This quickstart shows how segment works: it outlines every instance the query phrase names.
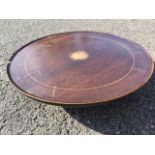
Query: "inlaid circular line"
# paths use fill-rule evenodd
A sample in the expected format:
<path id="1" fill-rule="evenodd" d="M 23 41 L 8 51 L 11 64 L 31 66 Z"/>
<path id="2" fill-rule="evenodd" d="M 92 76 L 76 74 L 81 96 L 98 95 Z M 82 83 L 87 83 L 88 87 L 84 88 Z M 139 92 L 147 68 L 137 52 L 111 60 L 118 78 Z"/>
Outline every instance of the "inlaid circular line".
<path id="1" fill-rule="evenodd" d="M 114 84 L 122 80 L 126 77 L 131 73 L 135 66 L 135 59 L 134 55 L 128 47 L 122 44 L 117 41 L 112 40 L 107 38 L 104 38 L 104 39 L 107 40 L 114 42 L 116 44 L 118 44 L 125 48 L 130 54 L 132 58 L 133 62 L 130 69 L 128 73 L 127 73 L 123 76 L 117 80 L 114 81 L 110 83 L 105 84 L 101 86 L 94 87 L 88 88 L 80 88 L 76 89 L 70 88 L 66 88 L 56 87 L 56 89 L 68 91 L 88 91 L 101 88 L 109 86 Z M 24 62 L 24 68 L 29 77 L 34 81 L 43 86 L 46 87 L 55 89 L 55 86 L 50 86 L 38 80 L 32 76 L 29 72 L 27 68 L 27 63 L 28 59 L 30 56 L 32 52 L 41 47 L 45 47 L 42 45 L 39 46 L 35 48 L 37 49 L 31 50 L 30 54 L 26 57 L 26 58 Z M 95 37 L 97 36 L 91 38 L 96 38 L 103 39 L 100 37 Z M 45 43 L 47 44 L 52 41 L 50 40 Z"/>

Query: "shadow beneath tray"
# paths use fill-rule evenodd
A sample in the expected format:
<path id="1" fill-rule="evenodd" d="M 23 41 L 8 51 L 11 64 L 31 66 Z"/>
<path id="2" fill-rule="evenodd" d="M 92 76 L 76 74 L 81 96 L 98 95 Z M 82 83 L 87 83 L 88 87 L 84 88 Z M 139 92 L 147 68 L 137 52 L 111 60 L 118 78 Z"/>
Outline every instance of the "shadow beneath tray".
<path id="1" fill-rule="evenodd" d="M 73 108 L 67 107 L 64 108 L 70 115 L 81 123 L 90 128 L 94 130 L 103 134 L 111 134 L 109 135 L 118 134 L 155 134 L 155 71 L 147 84 L 145 86 L 134 93 L 128 96 L 118 100 L 112 102 L 107 104 L 90 107 Z"/>

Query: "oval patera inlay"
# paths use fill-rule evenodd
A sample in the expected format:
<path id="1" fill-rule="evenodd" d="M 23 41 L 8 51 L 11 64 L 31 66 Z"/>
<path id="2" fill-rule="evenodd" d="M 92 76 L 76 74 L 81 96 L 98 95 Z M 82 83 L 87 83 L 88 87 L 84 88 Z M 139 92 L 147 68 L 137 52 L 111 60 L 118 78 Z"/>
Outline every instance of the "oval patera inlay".
<path id="1" fill-rule="evenodd" d="M 74 60 L 75 61 L 86 60 L 89 56 L 87 52 L 86 51 L 82 51 L 78 50 L 80 51 L 75 51 L 73 52 L 69 55 L 70 59 Z"/>

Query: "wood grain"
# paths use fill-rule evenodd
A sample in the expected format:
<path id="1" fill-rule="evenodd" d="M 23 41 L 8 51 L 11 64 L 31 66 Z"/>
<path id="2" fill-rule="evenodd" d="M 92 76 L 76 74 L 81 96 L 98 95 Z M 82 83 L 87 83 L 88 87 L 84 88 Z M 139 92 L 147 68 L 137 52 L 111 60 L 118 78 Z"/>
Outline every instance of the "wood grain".
<path id="1" fill-rule="evenodd" d="M 110 34 L 94 32 L 71 32 L 67 33 L 56 34 L 44 37 L 31 42 L 19 49 L 15 53 L 11 58 L 7 68 L 9 78 L 14 85 L 24 94 L 35 99 L 53 104 L 54 103 L 58 105 L 79 105 L 94 104 L 101 101 L 102 103 L 122 97 L 133 92 L 144 85 L 149 79 L 153 71 L 154 65 L 152 58 L 147 53 L 143 47 L 133 42 Z"/>

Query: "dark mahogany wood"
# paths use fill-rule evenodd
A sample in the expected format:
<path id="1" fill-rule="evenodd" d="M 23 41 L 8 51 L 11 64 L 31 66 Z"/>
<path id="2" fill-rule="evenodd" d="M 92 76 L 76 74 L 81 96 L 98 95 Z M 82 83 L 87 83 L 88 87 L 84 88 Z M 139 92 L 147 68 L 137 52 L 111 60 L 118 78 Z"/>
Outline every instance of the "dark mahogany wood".
<path id="1" fill-rule="evenodd" d="M 35 99 L 53 104 L 53 103 L 63 105 L 81 105 L 94 104 L 98 102 L 106 102 L 128 95 L 144 85 L 149 79 L 153 71 L 154 65 L 153 61 L 143 47 L 133 42 L 110 34 L 94 32 L 71 32 L 67 33 L 56 34 L 41 38 L 30 43 L 19 49 L 12 57 L 8 66 L 8 75 L 13 84 L 24 94 Z"/>

